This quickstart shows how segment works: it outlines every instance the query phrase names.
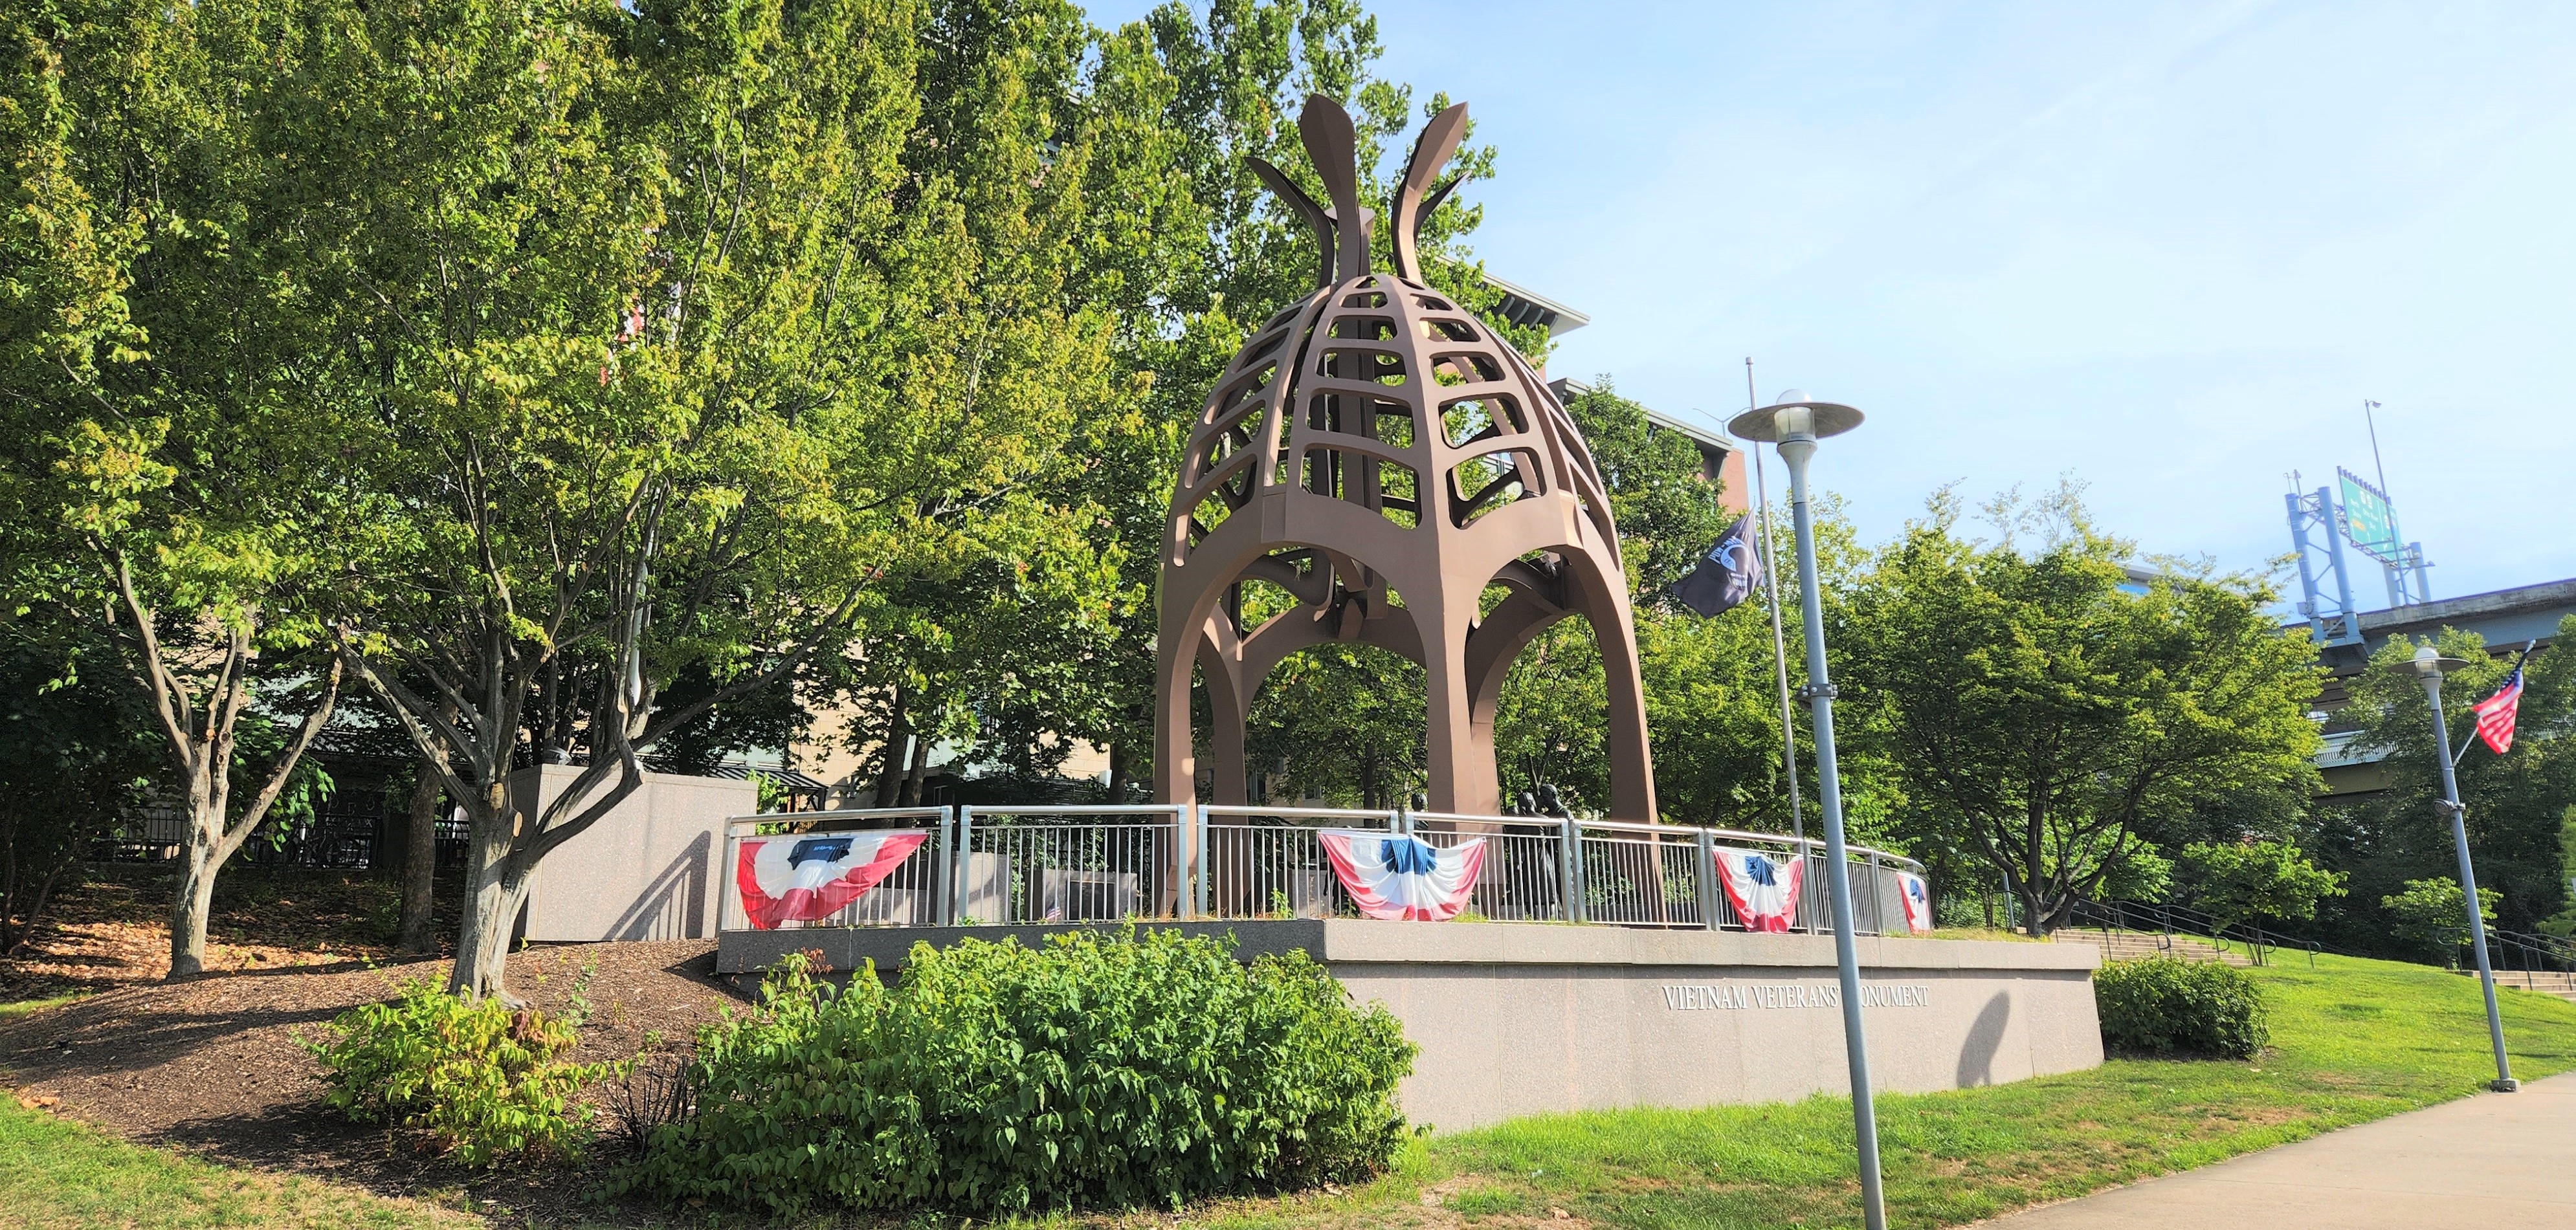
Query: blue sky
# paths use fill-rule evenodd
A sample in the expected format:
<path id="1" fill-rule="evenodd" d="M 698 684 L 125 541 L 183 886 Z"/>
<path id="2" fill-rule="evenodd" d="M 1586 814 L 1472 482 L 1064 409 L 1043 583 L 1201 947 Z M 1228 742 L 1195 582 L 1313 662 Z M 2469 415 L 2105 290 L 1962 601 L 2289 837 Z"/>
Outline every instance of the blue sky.
<path id="1" fill-rule="evenodd" d="M 1475 244 L 1492 271 L 1587 312 L 1594 323 L 1560 343 L 1552 375 L 1613 375 L 1621 391 L 1664 411 L 1722 419 L 1744 406 L 1743 357 L 1753 355 L 1763 396 L 1794 386 L 1863 408 L 1871 421 L 1821 455 L 1819 482 L 1847 495 L 1869 538 L 1893 535 L 1935 485 L 1959 479 L 1972 500 L 2005 486 L 2082 479 L 2099 521 L 2151 551 L 2209 555 L 2224 567 L 2259 569 L 2287 550 L 2282 497 L 2294 468 L 2311 488 L 2372 464 L 2359 403 L 2376 399 L 2387 478 L 2407 537 L 2424 542 L 2440 597 L 2576 575 L 2570 496 L 2576 480 L 2576 4 L 1654 5 L 1381 3 L 1386 75 L 1469 101 L 1480 139 L 1500 147 L 1499 177 L 1469 190 L 1490 208 Z M 1100 21 L 1146 6 L 1098 4 Z"/>

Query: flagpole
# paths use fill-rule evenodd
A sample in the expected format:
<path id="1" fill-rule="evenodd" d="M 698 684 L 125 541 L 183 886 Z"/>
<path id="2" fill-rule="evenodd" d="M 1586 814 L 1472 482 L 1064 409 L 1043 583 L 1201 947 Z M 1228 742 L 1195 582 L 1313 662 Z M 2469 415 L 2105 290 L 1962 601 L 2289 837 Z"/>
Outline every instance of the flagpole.
<path id="1" fill-rule="evenodd" d="M 1785 660 L 1785 638 L 1777 589 L 1778 575 L 1764 471 L 1758 444 L 1749 444 L 1757 485 L 1758 512 L 1764 565 L 1763 583 L 1774 639 L 1775 670 L 1783 735 L 1782 759 L 1792 815 L 1793 835 L 1799 844 L 1801 860 L 1805 858 L 1802 806 L 1795 767 L 1792 703 Z M 1753 362 L 1749 355 L 1745 360 L 1749 410 L 1758 408 L 1758 397 L 1754 391 Z"/>

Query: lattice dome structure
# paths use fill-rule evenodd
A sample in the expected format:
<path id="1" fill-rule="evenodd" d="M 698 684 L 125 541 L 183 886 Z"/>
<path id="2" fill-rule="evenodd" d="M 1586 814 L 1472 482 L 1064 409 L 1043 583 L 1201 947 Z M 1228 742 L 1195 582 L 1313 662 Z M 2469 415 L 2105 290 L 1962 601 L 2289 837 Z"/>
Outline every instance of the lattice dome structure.
<path id="1" fill-rule="evenodd" d="M 1575 613 L 1588 617 L 1605 667 L 1613 818 L 1652 821 L 1655 804 L 1634 629 L 1607 491 L 1581 434 L 1538 373 L 1513 347 L 1421 278 L 1417 226 L 1459 181 L 1433 182 L 1464 136 L 1466 107 L 1450 107 L 1423 129 L 1387 212 L 1395 270 L 1372 270 L 1369 238 L 1376 219 L 1359 201 L 1353 122 L 1338 104 L 1315 95 L 1299 115 L 1300 135 L 1331 201 L 1320 205 L 1268 163 L 1252 160 L 1263 181 L 1313 226 L 1323 258 L 1316 291 L 1263 323 L 1226 369 L 1193 430 L 1176 484 L 1161 567 L 1155 790 L 1163 802 L 1192 800 L 1198 778 L 1192 727 L 1193 666 L 1203 678 L 1214 717 L 1209 746 L 1215 802 L 1246 803 L 1245 720 L 1255 692 L 1287 654 L 1334 639 L 1377 646 L 1422 664 L 1426 680 L 1428 799 L 1431 811 L 1492 815 L 1502 810 L 1492 724 L 1505 675 L 1518 651 L 1550 624 Z M 1242 583 L 1270 581 L 1296 597 L 1296 607 L 1247 628 Z M 1509 596 L 1485 613 L 1480 598 L 1498 582 Z"/>

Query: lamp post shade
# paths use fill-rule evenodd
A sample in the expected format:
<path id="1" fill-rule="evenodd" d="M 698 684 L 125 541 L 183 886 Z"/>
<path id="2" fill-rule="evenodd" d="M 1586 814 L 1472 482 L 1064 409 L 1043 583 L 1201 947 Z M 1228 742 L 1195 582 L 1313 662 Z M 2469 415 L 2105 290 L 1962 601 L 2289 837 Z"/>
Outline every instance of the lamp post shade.
<path id="1" fill-rule="evenodd" d="M 1773 404 L 1736 415 L 1727 425 L 1728 433 L 1747 441 L 1776 444 L 1785 439 L 1799 434 L 1820 439 L 1845 433 L 1860 425 L 1865 417 L 1860 410 L 1845 404 L 1811 400 L 1802 390 L 1784 391 Z M 1807 419 L 1804 432 L 1794 420 L 1800 417 Z M 1803 417 L 1793 413 L 1801 410 L 1808 412 Z"/>
<path id="2" fill-rule="evenodd" d="M 2467 660 L 2442 655 L 2431 645 L 2419 647 L 2408 663 L 2419 676 L 2438 675 L 2455 671 L 2469 664 Z"/>

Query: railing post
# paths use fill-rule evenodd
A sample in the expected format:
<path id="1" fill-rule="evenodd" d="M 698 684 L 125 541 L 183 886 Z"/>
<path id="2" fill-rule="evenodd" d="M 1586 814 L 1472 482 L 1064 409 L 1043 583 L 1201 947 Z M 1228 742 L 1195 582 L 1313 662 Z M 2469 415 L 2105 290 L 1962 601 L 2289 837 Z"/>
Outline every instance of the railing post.
<path id="1" fill-rule="evenodd" d="M 724 838 L 720 855 L 723 860 L 718 877 L 719 893 L 718 909 L 711 934 L 720 934 L 726 929 L 734 908 L 739 861 L 739 838 L 735 835 L 733 823 L 729 819 L 724 826 Z"/>
<path id="2" fill-rule="evenodd" d="M 1210 821 L 1206 805 L 1190 805 L 1194 817 L 1192 841 L 1192 900 L 1194 917 L 1204 918 L 1208 915 L 1210 895 L 1209 888 L 1210 867 L 1207 853 L 1210 833 Z"/>
<path id="3" fill-rule="evenodd" d="M 952 926 L 960 925 L 964 916 L 964 905 L 971 868 L 971 823 L 972 805 L 961 804 L 956 808 L 954 828 L 957 839 L 952 852 L 953 873 L 947 923 Z"/>
<path id="4" fill-rule="evenodd" d="M 1871 921 L 1869 933 L 1883 937 L 1887 932 L 1884 926 L 1883 911 L 1884 900 L 1880 882 L 1880 865 L 1877 853 L 1873 851 L 1867 855 L 1868 879 Z"/>
<path id="5" fill-rule="evenodd" d="M 1560 873 L 1561 911 L 1565 922 L 1582 922 L 1578 899 L 1580 890 L 1578 868 L 1580 856 L 1580 839 L 1574 820 L 1570 817 L 1560 818 L 1561 836 Z"/>
<path id="6" fill-rule="evenodd" d="M 1699 868 L 1699 900 L 1705 928 L 1712 931 L 1721 929 L 1714 835 L 1708 828 L 1696 829 L 1696 844 Z"/>
<path id="7" fill-rule="evenodd" d="M 938 854 L 938 879 L 934 889 L 933 917 L 952 926 L 956 916 L 954 898 L 956 854 L 954 842 L 953 809 L 942 809 L 937 818 Z"/>

